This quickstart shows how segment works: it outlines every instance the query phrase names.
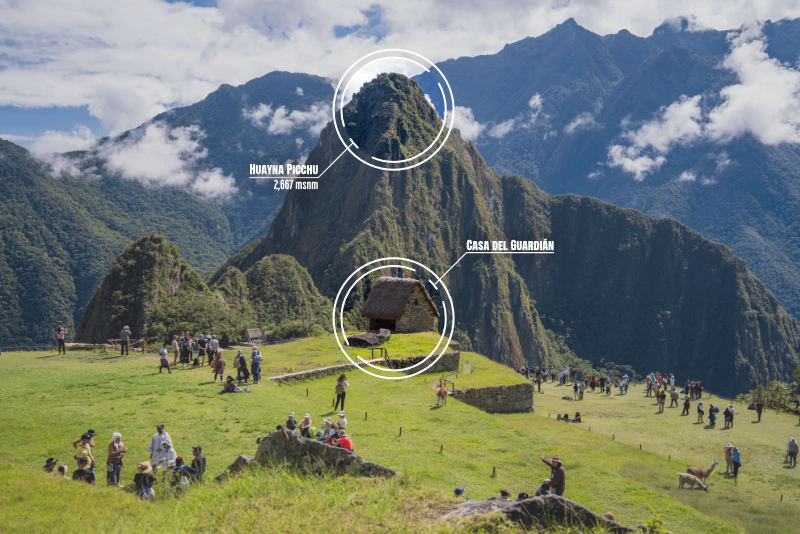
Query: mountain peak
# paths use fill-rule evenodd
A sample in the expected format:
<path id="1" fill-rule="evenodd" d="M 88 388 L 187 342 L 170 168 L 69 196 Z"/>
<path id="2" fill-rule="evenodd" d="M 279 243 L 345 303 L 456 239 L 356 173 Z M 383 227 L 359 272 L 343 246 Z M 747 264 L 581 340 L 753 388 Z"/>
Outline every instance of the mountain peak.
<path id="1" fill-rule="evenodd" d="M 346 135 L 356 143 L 361 151 L 377 158 L 392 160 L 397 160 L 412 156 L 432 143 L 440 128 L 441 122 L 435 111 L 416 81 L 398 73 L 383 73 L 364 85 L 344 108 L 343 113 Z"/>

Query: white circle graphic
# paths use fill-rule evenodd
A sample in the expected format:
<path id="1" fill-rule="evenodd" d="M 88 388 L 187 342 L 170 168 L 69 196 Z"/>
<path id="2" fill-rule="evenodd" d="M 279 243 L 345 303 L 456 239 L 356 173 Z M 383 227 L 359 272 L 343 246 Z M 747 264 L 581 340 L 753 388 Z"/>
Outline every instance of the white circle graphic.
<path id="1" fill-rule="evenodd" d="M 332 315 L 332 324 L 336 341 L 342 353 L 359 370 L 377 378 L 392 380 L 397 380 L 409 378 L 425 372 L 433 366 L 447 350 L 453 336 L 455 321 L 453 300 L 444 282 L 429 268 L 423 264 L 403 257 L 387 257 L 371 261 L 363 265 L 350 274 L 340 287 L 333 304 Z M 388 268 L 399 268 L 415 272 L 415 268 L 398 262 L 405 262 L 418 267 L 431 275 L 430 281 L 434 287 L 442 289 L 448 300 L 442 300 L 443 312 L 443 323 L 442 332 L 438 341 L 432 350 L 423 360 L 403 369 L 392 369 L 374 365 L 357 355 L 351 356 L 345 348 L 340 337 L 344 338 L 344 344 L 349 346 L 346 339 L 347 335 L 344 326 L 344 307 L 347 297 L 358 282 L 373 272 Z M 377 371 L 392 373 L 403 373 L 395 375 L 382 375 L 371 371 L 365 367 L 370 367 Z M 428 363 L 432 358 L 431 362 L 421 369 L 412 373 L 407 372 Z M 434 355 L 446 337 L 446 342 L 439 352 Z M 378 262 L 382 265 L 367 269 Z"/>
<path id="2" fill-rule="evenodd" d="M 403 171 L 419 166 L 434 157 L 447 141 L 453 128 L 455 116 L 455 105 L 451 87 L 447 79 L 438 67 L 430 60 L 418 53 L 403 49 L 383 49 L 368 54 L 359 59 L 348 68 L 338 83 L 333 97 L 332 116 L 334 125 L 337 135 L 347 151 L 361 162 L 375 169 L 389 171 Z M 423 150 L 413 156 L 400 160 L 386 160 L 371 156 L 370 161 L 354 150 L 359 148 L 352 139 L 342 134 L 345 127 L 343 112 L 345 105 L 344 99 L 350 84 L 358 72 L 371 64 L 386 59 L 403 60 L 423 68 L 425 72 L 431 73 L 431 68 L 440 79 L 437 83 L 443 102 L 442 125 L 435 139 Z M 423 156 L 427 156 L 417 162 L 413 162 Z"/>

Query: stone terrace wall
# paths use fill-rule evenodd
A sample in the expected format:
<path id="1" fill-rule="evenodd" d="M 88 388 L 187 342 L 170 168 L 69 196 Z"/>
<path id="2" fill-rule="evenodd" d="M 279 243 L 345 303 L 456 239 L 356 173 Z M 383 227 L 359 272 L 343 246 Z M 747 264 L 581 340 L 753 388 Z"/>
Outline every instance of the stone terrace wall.
<path id="1" fill-rule="evenodd" d="M 317 368 L 269 377 L 270 380 L 281 382 L 313 379 L 332 375 L 336 375 L 356 369 L 355 364 L 349 363 L 341 364 Z M 438 362 L 424 373 L 453 372 L 458 370 L 460 355 L 460 351 L 452 351 L 444 353 Z M 404 368 L 414 364 L 423 359 L 424 355 L 400 359 L 390 359 L 395 368 Z M 381 359 L 366 360 L 376 365 L 385 365 L 385 361 Z M 418 370 L 419 368 L 412 370 L 412 372 Z"/>
<path id="2" fill-rule="evenodd" d="M 489 413 L 504 413 L 527 412 L 533 410 L 533 402 L 534 388 L 532 383 L 526 382 L 514 385 L 495 386 L 480 388 L 470 388 L 462 390 L 456 390 L 453 395 L 456 399 Z"/>

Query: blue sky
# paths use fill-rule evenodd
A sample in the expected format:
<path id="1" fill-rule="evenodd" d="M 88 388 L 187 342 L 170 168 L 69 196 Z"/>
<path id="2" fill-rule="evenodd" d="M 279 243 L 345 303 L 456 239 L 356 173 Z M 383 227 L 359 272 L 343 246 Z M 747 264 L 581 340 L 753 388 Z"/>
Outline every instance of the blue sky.
<path id="1" fill-rule="evenodd" d="M 800 4 L 769 0 L 729 0 L 723 3 L 699 3 L 694 0 L 631 2 L 627 0 L 495 0 L 489 10 L 485 2 L 454 3 L 448 0 L 351 0 L 342 4 L 325 0 L 191 0 L 139 0 L 135 2 L 83 1 L 80 10 L 62 1 L 11 2 L 0 0 L 3 14 L 0 25 L 0 136 L 28 146 L 55 151 L 74 149 L 105 135 L 114 135 L 137 126 L 171 107 L 195 103 L 224 83 L 238 85 L 275 70 L 312 73 L 336 80 L 357 58 L 383 48 L 406 48 L 435 61 L 458 57 L 494 53 L 508 43 L 541 34 L 570 17 L 591 31 L 604 35 L 625 28 L 638 35 L 648 35 L 665 20 L 689 15 L 691 32 L 702 28 L 731 29 L 758 20 L 800 17 Z"/>

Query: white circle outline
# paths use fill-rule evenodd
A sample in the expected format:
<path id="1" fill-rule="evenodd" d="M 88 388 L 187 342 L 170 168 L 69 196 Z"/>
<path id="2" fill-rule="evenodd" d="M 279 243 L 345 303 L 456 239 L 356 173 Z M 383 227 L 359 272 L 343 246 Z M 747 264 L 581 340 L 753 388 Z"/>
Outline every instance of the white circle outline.
<path id="1" fill-rule="evenodd" d="M 348 276 L 338 291 L 332 307 L 332 324 L 335 338 L 340 350 L 351 363 L 359 370 L 377 378 L 391 380 L 399 380 L 413 377 L 426 371 L 437 362 L 448 348 L 453 336 L 455 320 L 453 300 L 445 284 L 430 268 L 423 264 L 403 257 L 387 257 L 373 260 L 361 266 Z M 341 305 L 338 304 L 343 290 L 351 278 L 367 267 L 378 262 L 402 260 L 418 266 L 433 275 L 437 282 L 434 286 L 438 288 L 438 283 L 446 294 L 451 309 L 450 320 L 450 331 L 445 345 L 431 363 L 422 369 L 411 374 L 405 374 L 401 376 L 383 376 L 372 372 L 364 368 L 349 355 L 343 346 L 339 337 L 339 332 L 336 322 L 336 311 L 340 308 L 340 318 L 343 318 L 344 305 L 347 297 L 346 293 L 342 299 Z M 433 350 L 420 362 L 407 368 L 393 371 L 406 371 L 424 363 L 430 358 L 439 346 L 447 333 L 447 309 L 445 304 L 444 313 L 446 321 L 439 339 Z M 388 369 L 375 366 L 358 357 L 364 363 L 377 369 L 389 371 Z M 343 319 L 339 319 L 342 332 L 346 335 L 344 330 Z M 390 266 L 383 266 L 380 268 L 387 268 Z M 412 269 L 406 266 L 402 268 Z"/>
<path id="2" fill-rule="evenodd" d="M 455 104 L 452 89 L 447 79 L 435 63 L 418 53 L 404 49 L 383 49 L 364 55 L 351 65 L 340 79 L 334 92 L 332 110 L 332 117 L 336 133 L 346 150 L 359 161 L 373 168 L 384 171 L 400 171 L 412 169 L 426 162 L 436 155 L 446 143 L 452 131 L 455 117 Z M 377 54 L 390 53 L 397 53 L 399 52 L 414 56 L 426 62 L 437 71 L 447 87 L 452 107 L 447 133 L 437 148 L 428 157 L 414 164 L 402 167 L 389 167 L 376 165 L 362 158 L 352 150 L 351 143 L 346 142 L 339 128 L 337 117 L 337 97 L 343 82 L 357 65 L 366 59 Z M 444 122 L 447 118 L 448 103 L 445 98 L 444 104 Z M 353 73 L 354 74 L 366 65 L 358 67 Z M 436 141 L 422 152 L 426 152 Z"/>

